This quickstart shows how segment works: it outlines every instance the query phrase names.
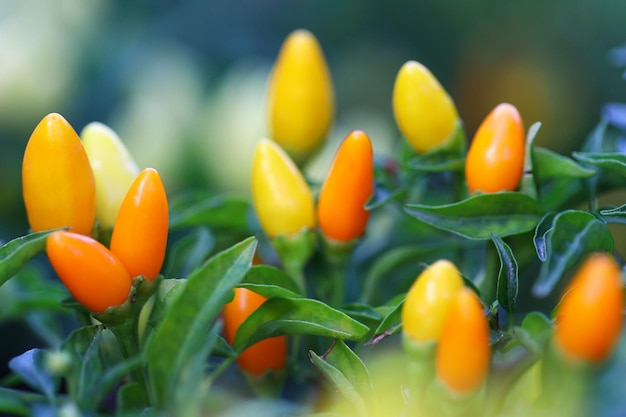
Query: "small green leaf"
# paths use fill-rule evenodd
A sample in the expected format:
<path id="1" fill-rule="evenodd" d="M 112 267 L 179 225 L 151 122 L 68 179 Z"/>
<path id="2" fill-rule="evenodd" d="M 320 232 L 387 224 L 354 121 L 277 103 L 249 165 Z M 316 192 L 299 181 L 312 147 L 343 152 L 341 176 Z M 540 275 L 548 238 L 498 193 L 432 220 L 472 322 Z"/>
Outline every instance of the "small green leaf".
<path id="1" fill-rule="evenodd" d="M 405 293 L 393 299 L 394 304 L 390 305 L 391 309 L 383 319 L 378 327 L 375 331 L 374 336 L 371 340 L 367 342 L 368 345 L 375 344 L 379 342 L 383 339 L 393 334 L 399 333 L 402 329 L 402 308 L 406 295 Z"/>
<path id="2" fill-rule="evenodd" d="M 0 247 L 0 286 L 12 277 L 32 258 L 45 250 L 46 240 L 49 235 L 59 229 L 32 233 L 12 240 Z"/>
<path id="3" fill-rule="evenodd" d="M 361 303 L 351 303 L 343 306 L 341 310 L 356 320 L 367 325 L 367 326 L 371 328 L 377 326 L 381 322 L 382 318 L 381 314 L 373 307 L 367 304 Z"/>
<path id="4" fill-rule="evenodd" d="M 188 277 L 180 293 L 175 296 L 158 326 L 148 348 L 148 374 L 154 391 L 156 403 L 167 408 L 172 405 L 173 384 L 179 381 L 182 372 L 194 357 L 194 352 L 202 347 L 197 345 L 202 341 L 225 304 L 232 296 L 233 288 L 240 283 L 250 267 L 256 246 L 256 240 L 251 237 L 242 242 L 216 255 L 210 259 Z"/>
<path id="5" fill-rule="evenodd" d="M 368 333 L 369 328 L 346 314 L 327 305 L 317 300 L 302 298 L 271 298 L 266 301 L 246 319 L 238 329 L 233 347 L 236 351 L 240 352 L 251 345 L 265 338 L 282 335 L 293 334 L 303 334 L 350 340 L 360 340 Z"/>
<path id="6" fill-rule="evenodd" d="M 443 152 L 433 152 L 420 155 L 408 161 L 407 166 L 413 170 L 423 172 L 431 172 L 458 171 L 464 169 L 465 159 L 465 155 L 455 155 L 451 153 Z"/>
<path id="7" fill-rule="evenodd" d="M 259 285 L 267 285 L 280 287 L 294 293 L 299 293 L 298 285 L 295 282 L 292 277 L 282 270 L 272 266 L 266 265 L 253 265 L 243 279 L 242 284 Z"/>
<path id="8" fill-rule="evenodd" d="M 571 267 L 586 254 L 597 251 L 611 252 L 614 245 L 612 235 L 606 224 L 588 212 L 573 210 L 569 210 L 557 214 L 553 221 L 553 226 L 546 234 L 546 260 L 542 265 L 539 275 L 533 287 L 533 293 L 537 296 L 547 296 L 552 290 L 567 269 Z"/>
<path id="9" fill-rule="evenodd" d="M 616 152 L 606 153 L 596 153 L 574 152 L 573 157 L 579 161 L 620 174 L 622 176 L 626 177 L 626 154 Z"/>
<path id="10" fill-rule="evenodd" d="M 589 178 L 596 174 L 595 170 L 584 167 L 568 157 L 564 156 L 545 148 L 535 146 L 533 149 L 533 172 L 537 181 L 544 181 L 551 178 L 558 177 L 563 177 L 575 179 L 582 179 Z"/>
<path id="11" fill-rule="evenodd" d="M 613 222 L 622 223 L 626 223 L 626 204 L 615 208 L 611 208 L 603 209 L 599 211 L 600 215 L 607 218 L 608 221 Z"/>
<path id="12" fill-rule="evenodd" d="M 389 190 L 381 186 L 377 186 L 375 189 L 373 194 L 370 198 L 365 205 L 365 209 L 369 211 L 373 210 L 386 204 L 391 201 L 404 199 L 408 191 L 407 187 L 401 186 L 392 190 Z"/>
<path id="13" fill-rule="evenodd" d="M 553 328 L 551 320 L 543 314 L 537 311 L 533 311 L 526 315 L 522 323 L 521 327 L 525 330 L 536 340 L 541 341 L 545 341 L 551 335 Z"/>
<path id="14" fill-rule="evenodd" d="M 545 261 L 547 257 L 547 249 L 546 236 L 549 231 L 552 230 L 554 218 L 556 217 L 556 213 L 547 213 L 541 220 L 536 227 L 534 236 L 533 241 L 536 251 L 538 257 L 540 261 Z"/>
<path id="15" fill-rule="evenodd" d="M 500 305 L 512 316 L 518 293 L 518 264 L 509 245 L 504 242 L 499 236 L 492 235 L 492 240 L 497 250 L 500 260 L 500 268 L 497 281 L 497 299 Z"/>
<path id="16" fill-rule="evenodd" d="M 170 217 L 169 224 L 171 229 L 196 226 L 205 226 L 245 232 L 248 230 L 247 216 L 250 209 L 250 204 L 245 198 L 224 194 L 213 194 L 205 192 L 191 192 L 180 195 L 170 201 Z"/>
<path id="17" fill-rule="evenodd" d="M 489 239 L 492 234 L 502 237 L 526 232 L 534 228 L 541 218 L 543 212 L 538 202 L 526 194 L 514 192 L 502 192 L 490 194 L 480 194 L 456 203 L 438 206 L 430 206 L 414 204 L 405 206 L 405 211 L 412 217 L 436 227 L 469 239 L 482 240 Z"/>
<path id="18" fill-rule="evenodd" d="M 11 359 L 8 364 L 10 369 L 19 376 L 32 388 L 44 394 L 49 398 L 53 398 L 56 388 L 56 384 L 52 376 L 45 368 L 43 361 L 45 355 L 43 351 L 35 348 L 27 351 L 20 355 Z"/>
<path id="19" fill-rule="evenodd" d="M 176 241 L 168 250 L 167 268 L 163 274 L 166 277 L 180 277 L 189 275 L 190 272 L 202 264 L 209 256 L 215 246 L 215 238 L 208 228 L 204 227 L 199 227 L 189 234 Z"/>
<path id="20" fill-rule="evenodd" d="M 0 387 L 0 411 L 3 415 L 18 416 L 32 416 L 31 406 L 38 404 L 46 404 L 46 399 L 43 395 L 30 393 L 2 387 Z"/>

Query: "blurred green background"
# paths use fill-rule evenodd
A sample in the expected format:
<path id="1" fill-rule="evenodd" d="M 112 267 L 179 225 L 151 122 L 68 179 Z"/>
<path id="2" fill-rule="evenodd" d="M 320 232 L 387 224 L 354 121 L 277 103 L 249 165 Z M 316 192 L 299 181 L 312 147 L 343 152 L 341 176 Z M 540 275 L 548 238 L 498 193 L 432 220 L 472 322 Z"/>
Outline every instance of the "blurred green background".
<path id="1" fill-rule="evenodd" d="M 626 86 L 620 69 L 610 61 L 611 51 L 625 42 L 626 2 L 615 0 L 493 1 L 465 0 L 454 2 L 436 1 L 302 0 L 182 1 L 60 0 L 52 2 L 29 0 L 2 0 L 0 8 L 0 241 L 23 234 L 28 230 L 21 195 L 20 170 L 23 151 L 32 130 L 45 114 L 59 111 L 79 132 L 89 121 L 102 121 L 117 131 L 141 167 L 153 166 L 160 170 L 170 195 L 187 188 L 206 188 L 247 193 L 249 162 L 255 141 L 265 134 L 265 87 L 271 65 L 286 34 L 297 28 L 308 28 L 318 37 L 327 58 L 336 89 L 337 114 L 327 149 L 307 169 L 311 179 L 321 178 L 338 142 L 352 129 L 362 128 L 373 138 L 376 154 L 392 153 L 399 137 L 391 109 L 391 92 L 397 71 L 407 59 L 419 60 L 433 71 L 457 103 L 470 138 L 484 116 L 498 103 L 506 100 L 518 106 L 527 126 L 538 120 L 544 123 L 537 142 L 565 154 L 575 148 L 599 120 L 602 103 L 626 98 Z"/>

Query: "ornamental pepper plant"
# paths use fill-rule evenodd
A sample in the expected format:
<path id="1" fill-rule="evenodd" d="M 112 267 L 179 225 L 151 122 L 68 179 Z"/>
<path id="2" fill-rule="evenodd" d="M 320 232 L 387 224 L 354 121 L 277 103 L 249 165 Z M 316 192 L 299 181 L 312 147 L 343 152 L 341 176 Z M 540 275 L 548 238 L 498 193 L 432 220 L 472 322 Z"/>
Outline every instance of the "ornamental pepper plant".
<path id="1" fill-rule="evenodd" d="M 337 58 L 323 56 L 323 43 L 304 28 L 287 35 L 268 77 L 265 107 L 257 106 L 261 118 L 268 116 L 268 138 L 259 138 L 250 150 L 250 196 L 212 190 L 196 181 L 194 189 L 164 187 L 172 181 L 152 168 L 140 170 L 113 130 L 101 124 L 87 123 L 79 137 L 68 121 L 56 112 L 44 117 L 23 140 L 22 188 L 27 228 L 0 247 L 0 312 L 17 317 L 37 337 L 32 347 L 8 361 L 8 375 L 0 379 L 0 413 L 8 415 L 171 416 L 277 415 L 366 417 L 435 416 L 618 416 L 626 407 L 621 371 L 626 361 L 624 329 L 624 253 L 619 240 L 626 207 L 619 191 L 626 187 L 623 125 L 604 117 L 575 152 L 565 155 L 540 145 L 542 120 L 532 120 L 519 103 L 501 101 L 475 130 L 463 122 L 464 112 L 426 63 L 407 58 L 387 87 L 389 119 L 397 124 L 393 133 L 351 124 L 336 103 L 331 77 Z M 380 152 L 386 142 L 397 140 L 396 151 Z M 330 130 L 336 113 L 341 123 Z"/>

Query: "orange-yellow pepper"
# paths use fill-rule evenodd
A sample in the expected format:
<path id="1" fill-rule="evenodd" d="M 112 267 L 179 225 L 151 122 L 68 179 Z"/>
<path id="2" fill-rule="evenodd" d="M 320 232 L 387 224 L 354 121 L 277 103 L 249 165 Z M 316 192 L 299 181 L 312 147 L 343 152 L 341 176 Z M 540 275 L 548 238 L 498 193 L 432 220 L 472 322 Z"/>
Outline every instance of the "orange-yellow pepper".
<path id="1" fill-rule="evenodd" d="M 269 116 L 269 136 L 281 146 L 298 164 L 302 164 L 325 140 L 334 116 L 334 94 L 331 78 L 323 52 L 315 36 L 309 31 L 301 29 L 293 32 L 285 39 L 273 68 L 269 82 L 268 112 Z"/>
<path id="2" fill-rule="evenodd" d="M 441 147 L 452 134 L 459 123 L 459 116 L 454 103 L 448 94 L 430 71 L 423 65 L 415 61 L 408 61 L 400 69 L 396 78 L 393 91 L 393 109 L 396 122 L 401 132 L 411 147 L 418 153 L 423 153 Z"/>
<path id="3" fill-rule="evenodd" d="M 463 394 L 468 394 L 479 388 L 482 384 L 489 368 L 490 361 L 489 328 L 482 303 L 476 294 L 465 286 L 455 296 L 444 324 L 436 350 L 436 374 L 441 382 L 454 393 Z"/>
<path id="4" fill-rule="evenodd" d="M 605 360 L 612 351 L 621 333 L 623 322 L 624 299 L 620 269 L 615 261 L 608 253 L 594 253 L 586 258 L 565 290 L 557 309 L 554 339 L 556 345 L 560 351 L 570 358 L 586 362 L 597 363 Z"/>
<path id="5" fill-rule="evenodd" d="M 359 130 L 354 130 L 343 141 L 338 150 L 319 194 L 317 206 L 317 217 L 319 227 L 325 237 L 331 240 L 341 242 L 347 242 L 359 237 L 364 233 L 369 216 L 369 211 L 365 209 L 365 204 L 372 194 L 374 187 L 373 164 L 373 152 L 370 140 L 366 133 Z"/>
<path id="6" fill-rule="evenodd" d="M 495 107 L 483 121 L 476 132 L 472 141 L 466 158 L 465 169 L 466 180 L 470 192 L 481 191 L 487 193 L 492 193 L 500 191 L 512 191 L 516 189 L 522 177 L 525 155 L 525 138 L 523 122 L 518 110 L 512 105 L 505 102 Z"/>
<path id="7" fill-rule="evenodd" d="M 158 276 L 164 260 L 168 234 L 168 205 L 166 193 L 158 172 L 152 168 L 145 168 L 135 179 L 127 193 L 120 207 L 111 238 L 110 249 L 121 260 L 132 277 L 142 275 L 151 280 Z"/>
<path id="8" fill-rule="evenodd" d="M 286 360 L 287 346 L 287 341 L 285 336 L 278 336 L 259 341 L 242 352 L 237 359 L 237 363 L 242 370 L 250 374 L 259 376 L 270 370 L 279 371 L 284 368 Z M 233 343 L 238 329 L 243 322 L 257 309 L 266 301 L 266 298 L 250 290 L 243 288 L 235 288 L 235 295 L 233 300 L 225 305 L 222 314 L 224 321 L 224 331 L 226 340 L 231 344 Z"/>
<path id="9" fill-rule="evenodd" d="M 34 232 L 55 228 L 68 227 L 74 232 L 87 235 L 92 231 L 95 217 L 95 181 L 89 161 L 79 137 L 69 123 L 60 114 L 52 113 L 44 117 L 34 130 L 27 144 L 23 158 L 22 173 L 23 196 L 30 227 Z"/>
<path id="10" fill-rule="evenodd" d="M 313 228 L 315 224 L 314 201 L 312 193 L 299 169 L 284 151 L 273 141 L 266 139 L 261 139 L 256 146 L 252 164 L 251 179 L 253 204 L 262 227 L 266 234 L 271 238 L 278 236 L 292 236 L 304 230 Z"/>
<path id="11" fill-rule="evenodd" d="M 132 283 L 131 278 L 121 261 L 103 245 L 90 237 L 75 233 L 63 231 L 58 231 L 51 234 L 46 240 L 46 251 L 51 264 L 66 287 L 76 300 L 92 312 L 102 313 L 109 307 L 116 306 L 125 302 L 129 295 Z"/>

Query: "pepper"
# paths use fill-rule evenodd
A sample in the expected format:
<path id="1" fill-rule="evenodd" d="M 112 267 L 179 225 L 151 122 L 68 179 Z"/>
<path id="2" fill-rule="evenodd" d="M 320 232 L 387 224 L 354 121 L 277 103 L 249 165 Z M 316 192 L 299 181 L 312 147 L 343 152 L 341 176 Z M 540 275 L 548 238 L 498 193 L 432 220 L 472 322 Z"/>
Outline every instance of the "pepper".
<path id="1" fill-rule="evenodd" d="M 402 134 L 413 149 L 419 153 L 424 153 L 440 147 L 450 138 L 460 122 L 457 110 L 451 98 L 431 72 L 423 65 L 415 61 L 408 61 L 400 69 L 396 78 L 393 91 L 393 109 L 396 122 Z"/>
<path id="2" fill-rule="evenodd" d="M 420 343 L 436 341 L 440 338 L 443 325 L 456 295 L 464 286 L 463 280 L 458 270 L 452 262 L 442 259 L 433 263 L 421 273 L 410 288 L 402 308 L 402 316 L 403 332 L 410 340 Z"/>
<path id="3" fill-rule="evenodd" d="M 128 297 L 132 285 L 131 278 L 120 259 L 99 242 L 90 237 L 75 233 L 64 231 L 56 231 L 49 235 L 46 241 L 46 251 L 51 264 L 66 287 L 77 301 L 94 313 L 102 313 L 108 308 L 124 303 Z"/>
<path id="4" fill-rule="evenodd" d="M 138 174 L 140 170 L 128 151 L 116 133 L 110 128 L 102 123 L 92 122 L 83 128 L 80 135 L 92 169 L 94 174 L 96 187 L 96 219 L 103 228 L 113 228 L 119 209 L 127 191 Z"/>
<path id="5" fill-rule="evenodd" d="M 164 260 L 168 234 L 168 205 L 166 193 L 158 172 L 152 168 L 147 168 L 139 173 L 126 194 L 118 213 L 111 238 L 110 249 L 121 260 L 132 277 L 143 275 L 149 280 L 153 280 L 158 276 Z"/>
<path id="6" fill-rule="evenodd" d="M 269 135 L 275 141 L 299 164 L 303 164 L 324 141 L 333 121 L 334 111 L 334 95 L 331 77 L 323 52 L 315 36 L 307 30 L 300 29 L 294 31 L 285 39 L 270 75 L 268 103 Z"/>
<path id="7" fill-rule="evenodd" d="M 369 216 L 369 211 L 365 209 L 365 204 L 372 195 L 374 186 L 373 165 L 373 152 L 370 140 L 366 133 L 359 130 L 354 130 L 346 137 L 338 149 L 320 192 L 317 205 L 317 216 L 319 227 L 325 237 L 331 240 L 341 242 L 348 242 L 359 237 L 364 233 Z"/>
<path id="8" fill-rule="evenodd" d="M 285 336 L 278 336 L 262 340 L 249 347 L 240 354 L 237 359 L 237 363 L 242 370 L 252 375 L 259 376 L 270 370 L 279 371 L 283 369 L 286 361 L 287 345 L 287 341 Z M 245 288 L 234 288 L 235 294 L 233 300 L 224 306 L 222 316 L 224 320 L 224 331 L 226 340 L 231 344 L 234 342 L 237 331 L 242 323 L 257 309 L 266 301 L 266 298 L 252 291 Z"/>
<path id="9" fill-rule="evenodd" d="M 256 147 L 252 163 L 251 176 L 253 205 L 261 225 L 266 234 L 271 238 L 279 236 L 291 236 L 314 227 L 315 220 L 313 195 L 299 169 L 286 153 L 273 141 L 266 139 L 261 139 Z"/>
<path id="10" fill-rule="evenodd" d="M 495 107 L 482 122 L 475 134 L 466 157 L 465 174 L 468 187 L 471 193 L 479 191 L 490 193 L 501 191 L 514 191 L 522 178 L 525 154 L 525 139 L 523 122 L 516 107 L 507 103 L 502 103 Z"/>
<path id="11" fill-rule="evenodd" d="M 586 258 L 575 274 L 565 290 L 557 309 L 555 324 L 554 341 L 559 351 L 567 357 L 575 360 L 592 363 L 599 363 L 607 358 L 616 344 L 622 331 L 624 302 L 621 273 L 618 265 L 610 255 L 605 253 L 593 253 Z"/>
<path id="12" fill-rule="evenodd" d="M 57 113 L 50 113 L 41 120 L 31 135 L 24 153 L 22 171 L 23 196 L 30 227 L 34 232 L 61 227 L 68 227 L 74 232 L 87 235 L 92 231 L 95 215 L 95 180 L 88 158 L 79 137 L 67 120 Z"/>
<path id="13" fill-rule="evenodd" d="M 479 388 L 482 384 L 489 368 L 490 361 L 489 328 L 481 301 L 475 293 L 468 288 L 464 287 L 456 294 L 451 305 L 443 326 L 436 350 L 436 361 L 435 365 L 438 378 L 451 391 L 458 394 L 470 394 Z"/>

